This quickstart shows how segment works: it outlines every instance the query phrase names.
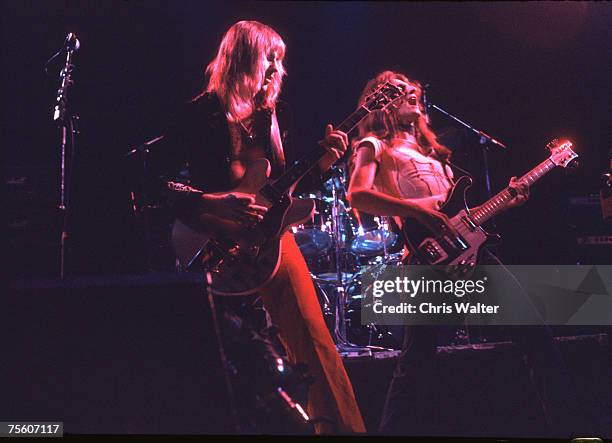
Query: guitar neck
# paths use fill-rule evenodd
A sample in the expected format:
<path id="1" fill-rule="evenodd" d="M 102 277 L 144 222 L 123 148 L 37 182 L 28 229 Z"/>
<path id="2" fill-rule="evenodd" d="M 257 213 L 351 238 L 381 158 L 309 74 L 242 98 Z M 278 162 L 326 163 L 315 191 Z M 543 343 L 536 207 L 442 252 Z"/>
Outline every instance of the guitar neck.
<path id="1" fill-rule="evenodd" d="M 327 152 L 324 147 L 317 145 L 313 150 L 293 164 L 290 169 L 274 182 L 270 185 L 274 194 L 278 195 L 282 195 L 289 191 L 290 188 L 315 166 L 318 162 Z M 371 112 L 363 106 L 355 111 L 335 128 L 348 134 L 352 131 L 362 119 Z"/>
<path id="2" fill-rule="evenodd" d="M 493 217 L 504 211 L 508 208 L 508 203 L 515 197 L 508 187 L 488 200 L 476 210 L 472 211 L 470 215 L 472 220 L 478 227 Z M 549 158 L 537 166 L 521 177 L 519 180 L 525 182 L 530 186 L 540 179 L 550 171 L 556 167 L 555 163 Z"/>

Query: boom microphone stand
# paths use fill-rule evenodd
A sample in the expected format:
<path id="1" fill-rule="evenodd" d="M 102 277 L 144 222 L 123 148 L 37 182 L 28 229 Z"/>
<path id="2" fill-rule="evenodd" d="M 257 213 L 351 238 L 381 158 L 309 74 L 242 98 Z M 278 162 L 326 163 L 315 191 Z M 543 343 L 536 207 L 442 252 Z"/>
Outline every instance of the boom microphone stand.
<path id="1" fill-rule="evenodd" d="M 423 89 L 423 102 L 426 109 L 434 109 L 463 126 L 479 137 L 479 142 L 481 148 L 484 170 L 487 199 L 492 197 L 491 180 L 491 176 L 488 155 L 489 147 L 494 145 L 504 150 L 509 149 L 505 144 L 489 135 L 483 131 L 476 128 L 465 122 L 456 116 L 436 105 L 427 101 L 426 90 L 429 85 L 427 83 Z M 494 221 L 491 221 L 492 225 L 495 226 Z M 428 112 L 426 117 L 429 119 Z"/>
<path id="2" fill-rule="evenodd" d="M 481 147 L 485 179 L 485 186 L 487 198 L 492 198 L 491 177 L 488 155 L 489 147 L 494 145 L 504 150 L 509 148 L 505 144 L 489 135 L 483 131 L 478 129 L 467 123 L 451 113 L 436 105 L 427 101 L 426 91 L 428 84 L 423 89 L 423 103 L 426 110 L 430 109 L 434 109 L 471 131 L 474 134 L 478 136 Z M 462 335 L 464 334 L 467 338 L 468 343 L 472 343 L 472 334 L 467 324 L 465 326 L 465 332 L 461 331 L 457 332 Z M 483 337 L 479 337 L 480 341 L 483 341 Z M 476 335 L 482 335 L 477 332 Z"/>
<path id="3" fill-rule="evenodd" d="M 77 124 L 79 116 L 69 113 L 68 101 L 69 93 L 71 87 L 74 83 L 71 76 L 74 68 L 73 60 L 75 53 L 80 47 L 80 43 L 74 33 L 69 33 L 65 41 L 63 49 L 66 51 L 66 58 L 64 66 L 60 72 L 61 84 L 57 92 L 56 103 L 53 113 L 53 120 L 59 127 L 61 131 L 60 152 L 60 199 L 58 207 L 62 215 L 62 230 L 60 238 L 60 278 L 64 279 L 66 272 L 66 246 L 68 238 L 67 208 L 68 204 L 70 181 L 66 178 L 69 177 L 72 166 L 72 161 L 70 161 L 74 156 L 76 145 L 76 136 L 78 132 Z M 67 145 L 70 144 L 70 160 L 67 160 Z M 56 54 L 53 58 L 61 52 L 61 50 Z"/>
<path id="4" fill-rule="evenodd" d="M 144 238 L 146 254 L 146 261 L 147 271 L 153 271 L 153 256 L 151 248 L 152 240 L 151 215 L 150 210 L 155 208 L 149 200 L 149 194 L 147 191 L 149 171 L 149 154 L 152 148 L 159 142 L 165 138 L 164 134 L 145 141 L 136 147 L 132 147 L 123 157 L 126 159 L 138 156 L 141 165 L 139 189 L 133 184 L 130 192 L 130 196 L 133 216 L 142 223 L 144 232 Z"/>
<path id="5" fill-rule="evenodd" d="M 453 115 L 437 105 L 431 103 L 427 103 L 424 98 L 424 102 L 429 109 L 435 109 L 451 119 L 455 121 L 475 134 L 479 137 L 479 143 L 482 147 L 482 151 L 485 177 L 485 182 L 488 198 L 492 196 L 489 165 L 488 160 L 488 145 L 494 145 L 503 149 L 509 149 L 506 145 L 487 134 L 483 131 L 477 129 Z"/>

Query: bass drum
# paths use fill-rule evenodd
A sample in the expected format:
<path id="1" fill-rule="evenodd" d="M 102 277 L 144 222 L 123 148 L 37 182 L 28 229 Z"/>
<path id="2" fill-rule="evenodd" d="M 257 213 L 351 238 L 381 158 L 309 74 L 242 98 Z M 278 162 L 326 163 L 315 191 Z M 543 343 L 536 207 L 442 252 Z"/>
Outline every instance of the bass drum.
<path id="1" fill-rule="evenodd" d="M 376 325 L 372 323 L 363 325 L 361 321 L 361 312 L 363 299 L 362 290 L 361 274 L 357 273 L 349 283 L 346 290 L 347 300 L 347 304 L 345 316 L 347 325 L 347 338 L 350 343 L 361 346 L 370 346 L 396 350 L 401 350 L 403 341 L 403 326 L 399 325 Z"/>
<path id="2" fill-rule="evenodd" d="M 356 273 L 350 281 L 347 287 L 347 307 L 345 316 L 347 324 L 347 337 L 349 342 L 361 346 L 371 346 L 397 350 L 402 350 L 404 335 L 404 326 L 398 325 L 376 325 L 371 323 L 363 325 L 361 321 L 361 314 L 363 299 L 363 289 L 361 283 L 361 273 Z M 460 346 L 475 343 L 481 343 L 508 340 L 507 336 L 501 335 L 503 328 L 497 327 L 441 325 L 437 327 L 437 346 Z M 402 262 L 398 260 L 391 263 L 387 260 L 387 264 L 398 265 Z"/>

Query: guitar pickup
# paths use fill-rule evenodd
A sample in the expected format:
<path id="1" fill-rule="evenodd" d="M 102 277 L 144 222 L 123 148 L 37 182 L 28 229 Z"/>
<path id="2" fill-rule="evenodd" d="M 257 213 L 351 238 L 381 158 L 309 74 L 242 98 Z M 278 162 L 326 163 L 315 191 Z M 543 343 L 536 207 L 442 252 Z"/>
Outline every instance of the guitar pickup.
<path id="1" fill-rule="evenodd" d="M 464 215 L 462 216 L 461 217 L 461 221 L 473 231 L 478 227 L 476 225 L 468 216 Z"/>
<path id="2" fill-rule="evenodd" d="M 273 204 L 277 202 L 281 199 L 283 193 L 279 193 L 271 184 L 267 184 L 262 188 L 259 190 L 260 194 L 264 196 L 269 202 Z"/>
<path id="3" fill-rule="evenodd" d="M 457 249 L 461 250 L 465 250 L 469 249 L 469 246 L 461 236 L 456 237 L 456 241 L 452 242 L 453 246 Z"/>

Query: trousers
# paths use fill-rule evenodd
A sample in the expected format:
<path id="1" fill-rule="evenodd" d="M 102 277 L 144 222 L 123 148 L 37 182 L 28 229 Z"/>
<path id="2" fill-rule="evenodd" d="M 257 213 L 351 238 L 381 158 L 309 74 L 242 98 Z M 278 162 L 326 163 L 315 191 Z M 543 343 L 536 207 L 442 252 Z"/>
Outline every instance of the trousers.
<path id="1" fill-rule="evenodd" d="M 319 301 L 306 263 L 292 234 L 286 232 L 281 239 L 281 256 L 279 270 L 275 277 L 260 291 L 264 306 L 274 325 L 279 328 L 279 337 L 286 350 L 289 361 L 293 363 L 304 363 L 308 365 L 308 374 L 314 377 L 314 383 L 309 387 L 307 409 L 311 418 L 326 417 L 331 421 L 322 421 L 315 424 L 316 433 L 365 433 L 365 426 L 355 398 L 352 386 L 323 317 Z"/>

